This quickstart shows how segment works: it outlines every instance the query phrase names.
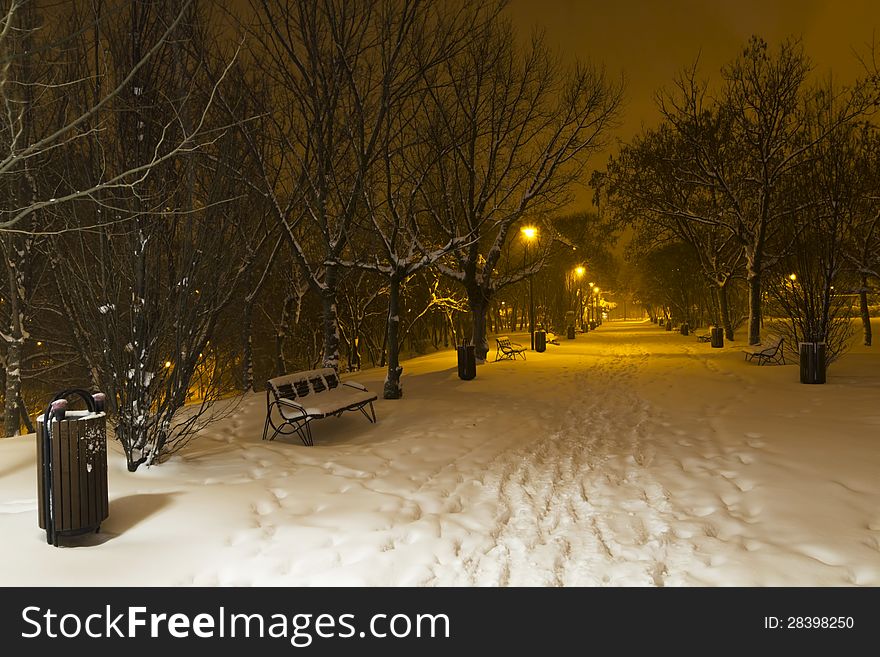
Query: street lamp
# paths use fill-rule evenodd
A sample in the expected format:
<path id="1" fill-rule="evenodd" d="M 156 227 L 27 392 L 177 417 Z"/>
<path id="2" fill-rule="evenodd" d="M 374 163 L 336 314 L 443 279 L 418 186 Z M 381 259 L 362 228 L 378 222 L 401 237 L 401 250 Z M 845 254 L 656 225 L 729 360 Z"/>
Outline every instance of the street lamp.
<path id="1" fill-rule="evenodd" d="M 592 323 L 593 319 L 593 291 L 594 283 L 589 281 L 588 285 L 588 289 L 590 294 L 590 298 L 588 304 L 588 322 Z M 593 329 L 592 325 L 590 328 Z"/>
<path id="2" fill-rule="evenodd" d="M 575 274 L 578 281 L 577 298 L 578 302 L 577 313 L 577 319 L 582 331 L 584 322 L 583 317 L 583 308 L 582 304 L 583 300 L 582 295 L 582 280 L 586 271 L 584 267 L 579 265 L 575 269 Z"/>
<path id="3" fill-rule="evenodd" d="M 595 294 L 594 302 L 595 306 L 594 311 L 596 324 L 598 325 L 601 324 L 601 318 L 599 314 L 599 299 L 600 289 L 598 286 L 594 286 L 592 289 Z"/>
<path id="4" fill-rule="evenodd" d="M 534 350 L 535 344 L 534 302 L 533 299 L 533 282 L 532 275 L 529 273 L 529 325 L 531 350 Z M 528 246 L 530 242 L 536 239 L 538 232 L 536 227 L 528 226 L 520 228 L 524 241 L 524 268 L 528 259 Z"/>

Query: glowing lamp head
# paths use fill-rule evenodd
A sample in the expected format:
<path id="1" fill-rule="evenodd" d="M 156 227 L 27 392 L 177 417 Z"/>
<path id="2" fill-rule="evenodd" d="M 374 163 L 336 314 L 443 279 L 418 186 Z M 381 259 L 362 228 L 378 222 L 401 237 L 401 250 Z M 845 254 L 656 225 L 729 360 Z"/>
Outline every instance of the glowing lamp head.
<path id="1" fill-rule="evenodd" d="M 172 363 L 169 361 L 165 361 L 164 366 L 166 369 L 171 367 Z"/>
<path id="2" fill-rule="evenodd" d="M 597 294 L 601 293 L 600 292 L 600 288 L 598 286 L 594 286 L 596 287 L 593 287 L 593 292 Z"/>
<path id="3" fill-rule="evenodd" d="M 577 266 L 575 270 L 576 275 L 580 278 L 584 277 L 585 272 L 585 268 L 582 266 Z"/>
<path id="4" fill-rule="evenodd" d="M 788 278 L 792 281 L 796 281 L 797 277 L 795 273 L 791 273 Z"/>
<path id="5" fill-rule="evenodd" d="M 537 228 L 531 226 L 521 227 L 521 232 L 524 238 L 528 241 L 534 240 L 537 236 Z"/>

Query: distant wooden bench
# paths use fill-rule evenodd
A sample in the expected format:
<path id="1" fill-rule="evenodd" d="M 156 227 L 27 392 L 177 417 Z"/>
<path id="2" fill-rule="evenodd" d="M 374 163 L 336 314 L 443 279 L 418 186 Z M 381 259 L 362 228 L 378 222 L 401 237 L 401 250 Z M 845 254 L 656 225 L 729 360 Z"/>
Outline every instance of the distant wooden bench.
<path id="1" fill-rule="evenodd" d="M 784 350 L 784 339 L 780 337 L 774 339 L 765 347 L 749 351 L 744 351 L 745 356 L 745 360 L 750 362 L 757 359 L 759 365 L 771 363 L 781 365 L 785 365 Z"/>
<path id="2" fill-rule="evenodd" d="M 505 359 L 515 360 L 519 357 L 526 361 L 525 353 L 527 349 L 520 344 L 513 342 L 507 337 L 498 337 L 496 340 L 497 346 L 495 362 Z"/>
<path id="3" fill-rule="evenodd" d="M 310 426 L 311 421 L 332 416 L 338 416 L 347 411 L 359 411 L 372 423 L 376 422 L 373 403 L 378 397 L 371 393 L 361 384 L 351 381 L 341 382 L 336 371 L 331 367 L 299 372 L 271 379 L 267 383 L 267 411 L 262 440 L 273 440 L 278 434 L 285 435 L 296 433 L 306 446 L 313 446 Z M 274 432 L 269 436 L 270 426 Z"/>
<path id="4" fill-rule="evenodd" d="M 711 342 L 711 334 L 701 334 L 696 336 L 698 342 Z"/>

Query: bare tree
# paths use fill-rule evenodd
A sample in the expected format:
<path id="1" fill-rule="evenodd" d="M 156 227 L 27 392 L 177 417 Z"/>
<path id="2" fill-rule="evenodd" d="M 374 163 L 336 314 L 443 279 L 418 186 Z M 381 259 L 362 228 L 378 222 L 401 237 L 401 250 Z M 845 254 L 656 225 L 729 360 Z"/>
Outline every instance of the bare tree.
<path id="1" fill-rule="evenodd" d="M 688 244 L 693 250 L 702 272 L 710 286 L 715 307 L 715 323 L 723 327 L 728 340 L 734 340 L 734 322 L 730 310 L 730 290 L 735 277 L 741 273 L 745 251 L 742 243 L 735 234 L 721 225 L 727 212 L 726 200 L 711 187 L 703 185 L 691 175 L 692 162 L 690 146 L 676 132 L 668 122 L 656 129 L 646 131 L 622 149 L 619 157 L 611 159 L 606 177 L 608 196 L 618 220 L 626 224 L 646 223 L 651 226 L 651 234 L 657 245 L 672 239 Z M 703 124 L 705 131 L 715 133 L 719 128 L 718 123 L 707 121 Z M 702 139 L 711 140 L 720 138 L 718 134 L 707 134 Z"/>
<path id="2" fill-rule="evenodd" d="M 155 37 L 166 39 L 157 57 L 140 67 L 129 88 L 99 115 L 101 134 L 91 130 L 85 139 L 69 143 L 63 179 L 66 186 L 90 186 L 97 177 L 153 163 L 148 176 L 133 185 L 102 194 L 90 203 L 68 203 L 57 208 L 58 220 L 68 232 L 55 238 L 49 254 L 63 306 L 83 362 L 87 365 L 93 384 L 107 393 L 115 436 L 122 443 L 130 470 L 158 462 L 187 443 L 207 418 L 210 405 L 235 385 L 230 373 L 233 360 L 222 341 L 214 339 L 217 325 L 258 253 L 271 235 L 248 218 L 252 205 L 236 171 L 244 148 L 237 131 L 223 130 L 227 116 L 211 106 L 217 88 L 206 72 L 212 36 L 205 30 L 207 19 L 193 4 L 170 39 L 164 36 L 169 4 L 136 2 L 128 12 L 103 23 L 103 32 L 92 34 L 109 59 L 98 83 L 115 86 L 115 76 L 128 69 L 128 62 L 139 62 Z M 154 155 L 164 142 L 181 143 L 196 127 L 205 137 L 198 151 L 183 149 L 157 163 Z M 92 98 L 87 94 L 70 99 L 73 106 L 88 107 Z M 85 169 L 74 164 L 84 159 L 93 166 Z M 189 400 L 199 403 L 183 409 Z"/>
<path id="3" fill-rule="evenodd" d="M 850 114 L 850 102 L 829 83 L 812 94 L 806 107 L 802 141 L 810 144 L 809 157 L 792 192 L 801 199 L 801 211 L 787 225 L 795 249 L 784 261 L 791 274 L 779 276 L 770 290 L 787 317 L 787 332 L 791 349 L 801 342 L 824 343 L 826 363 L 831 363 L 847 349 L 851 332 L 852 304 L 844 288 L 847 272 L 846 248 L 853 240 L 853 230 L 859 224 L 863 207 L 866 171 L 862 168 L 863 128 Z"/>
<path id="4" fill-rule="evenodd" d="M 434 65 L 430 61 L 414 63 L 411 56 L 418 39 L 429 36 L 424 27 L 435 11 L 430 5 L 414 0 L 353 3 L 340 0 L 298 0 L 286 3 L 251 0 L 253 21 L 244 27 L 249 36 L 251 60 L 271 86 L 266 117 L 260 128 L 271 132 L 274 152 L 268 153 L 258 147 L 253 130 L 248 131 L 253 156 L 261 169 L 260 185 L 287 237 L 294 261 L 322 304 L 325 366 L 339 367 L 338 284 L 341 264 L 355 224 L 366 219 L 363 207 L 364 187 L 379 154 L 389 113 L 420 79 L 423 67 Z"/>
<path id="5" fill-rule="evenodd" d="M 441 271 L 465 287 L 473 321 L 472 341 L 481 360 L 487 356 L 486 318 L 490 300 L 496 291 L 535 272 L 536 267 L 529 266 L 503 277 L 495 274 L 506 245 L 524 218 L 554 212 L 571 199 L 571 185 L 580 178 L 586 160 L 605 144 L 608 128 L 614 124 L 622 95 L 622 85 L 609 80 L 601 68 L 584 63 L 567 70 L 539 36 L 523 50 L 509 21 L 498 16 L 475 30 L 467 48 L 443 65 L 443 78 L 430 87 L 436 120 L 428 134 L 435 149 L 442 154 L 436 174 L 429 181 L 426 206 L 432 211 L 437 227 L 450 238 L 467 237 L 472 243 L 440 264 Z"/>
<path id="6" fill-rule="evenodd" d="M 698 81 L 695 67 L 684 72 L 676 82 L 676 89 L 659 99 L 662 113 L 689 147 L 692 165 L 688 174 L 692 183 L 709 190 L 719 202 L 722 212 L 699 220 L 722 227 L 742 243 L 746 265 L 746 277 L 749 288 L 749 344 L 760 342 L 762 290 L 762 277 L 792 245 L 780 242 L 787 233 L 784 226 L 800 211 L 797 197 L 786 192 L 804 164 L 812 147 L 834 129 L 834 125 L 825 126 L 826 133 L 813 134 L 813 142 L 802 141 L 805 115 L 802 109 L 805 85 L 811 66 L 799 41 L 788 39 L 773 53 L 761 38 L 753 37 L 738 58 L 722 70 L 724 83 L 718 101 L 707 95 L 707 83 Z M 872 101 L 863 86 L 857 84 L 857 92 L 845 95 L 847 104 L 837 116 L 839 122 L 861 114 Z"/>

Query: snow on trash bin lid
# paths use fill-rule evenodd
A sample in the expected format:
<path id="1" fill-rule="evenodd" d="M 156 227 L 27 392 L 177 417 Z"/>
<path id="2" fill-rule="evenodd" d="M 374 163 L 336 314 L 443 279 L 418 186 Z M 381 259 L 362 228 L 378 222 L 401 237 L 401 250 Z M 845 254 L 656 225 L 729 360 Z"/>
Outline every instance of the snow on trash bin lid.
<path id="1" fill-rule="evenodd" d="M 106 412 L 94 412 L 86 410 L 76 410 L 72 411 L 67 411 L 64 420 L 88 420 L 106 417 Z M 44 421 L 44 415 L 41 414 L 35 417 L 36 422 L 41 423 Z"/>

